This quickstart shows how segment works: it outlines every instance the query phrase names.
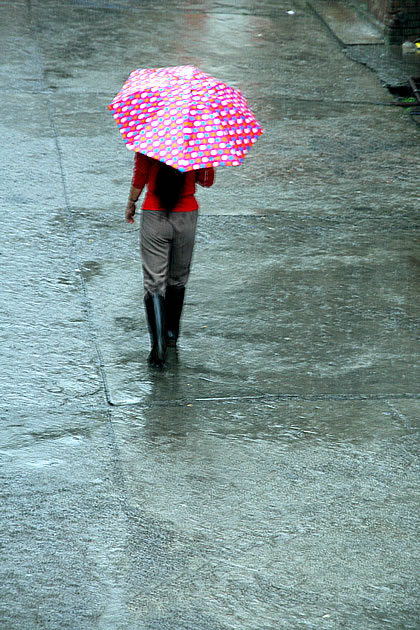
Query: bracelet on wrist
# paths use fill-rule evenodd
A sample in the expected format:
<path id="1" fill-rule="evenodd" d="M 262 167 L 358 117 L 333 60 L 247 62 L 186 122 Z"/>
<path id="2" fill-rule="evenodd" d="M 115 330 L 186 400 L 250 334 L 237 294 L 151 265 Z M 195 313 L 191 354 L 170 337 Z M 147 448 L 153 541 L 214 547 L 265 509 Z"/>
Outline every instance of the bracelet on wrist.
<path id="1" fill-rule="evenodd" d="M 136 203 L 138 201 L 130 198 L 129 197 L 129 201 L 133 203 Z"/>

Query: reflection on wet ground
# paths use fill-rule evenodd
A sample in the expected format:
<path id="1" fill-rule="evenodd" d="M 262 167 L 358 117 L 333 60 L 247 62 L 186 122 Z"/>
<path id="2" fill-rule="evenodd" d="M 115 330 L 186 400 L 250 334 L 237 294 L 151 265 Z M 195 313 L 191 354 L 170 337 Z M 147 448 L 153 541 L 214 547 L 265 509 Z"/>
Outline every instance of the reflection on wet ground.
<path id="1" fill-rule="evenodd" d="M 387 105 L 393 99 L 367 69 L 351 60 L 306 1 L 180 1 L 162 8 L 151 2 L 78 0 L 67 2 L 0 3 L 0 29 L 8 54 L 0 61 L 3 106 L 1 121 L 3 171 L 8 173 L 2 210 L 3 239 L 1 245 L 3 308 L 0 417 L 4 562 L 0 566 L 0 617 L 6 630 L 97 628 L 109 630 L 210 630 L 418 628 L 418 585 L 414 569 L 418 556 L 417 487 L 418 483 L 417 268 L 417 139 L 405 114 Z M 106 107 L 132 68 L 193 63 L 243 89 L 266 130 L 240 169 L 219 169 L 215 188 L 200 195 L 199 229 L 178 351 L 170 352 L 167 368 L 160 373 L 146 368 L 149 340 L 144 318 L 137 229 L 122 222 L 133 157 L 125 150 Z M 355 57 L 377 63 L 379 47 L 351 46 Z"/>
<path id="2" fill-rule="evenodd" d="M 414 362 L 416 319 L 415 301 L 416 283 L 410 256 L 416 245 L 409 218 L 403 215 L 380 222 L 364 209 L 364 214 L 347 209 L 348 218 L 323 219 L 273 215 L 266 218 L 201 216 L 193 271 L 188 290 L 177 360 L 171 356 L 154 400 L 197 399 L 234 396 L 343 394 L 348 396 L 410 394 L 416 393 L 415 373 L 406 370 L 406 362 Z M 102 261 L 100 277 L 84 273 L 92 301 L 95 321 L 112 403 L 143 402 L 144 392 L 150 390 L 151 377 L 145 362 L 149 344 L 141 297 L 139 264 L 121 267 L 119 263 L 126 245 L 122 240 L 119 248 L 114 246 L 115 260 Z M 102 230 L 97 243 L 108 237 Z"/>

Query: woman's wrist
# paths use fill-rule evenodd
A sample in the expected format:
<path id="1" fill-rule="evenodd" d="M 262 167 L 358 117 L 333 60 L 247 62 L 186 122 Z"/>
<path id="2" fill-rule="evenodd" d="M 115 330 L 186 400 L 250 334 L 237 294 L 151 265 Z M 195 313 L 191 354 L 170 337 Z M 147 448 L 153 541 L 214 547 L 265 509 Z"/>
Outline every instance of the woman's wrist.
<path id="1" fill-rule="evenodd" d="M 135 203 L 133 204 L 137 203 L 137 201 L 139 200 L 130 198 L 129 197 L 128 202 Z"/>

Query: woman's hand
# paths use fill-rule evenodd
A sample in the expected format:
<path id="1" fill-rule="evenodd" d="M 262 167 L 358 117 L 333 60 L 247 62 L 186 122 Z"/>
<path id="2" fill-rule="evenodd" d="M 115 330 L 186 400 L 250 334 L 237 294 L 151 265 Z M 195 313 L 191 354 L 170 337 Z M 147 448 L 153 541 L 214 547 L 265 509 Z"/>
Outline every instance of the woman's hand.
<path id="1" fill-rule="evenodd" d="M 136 210 L 136 202 L 131 199 L 129 199 L 126 206 L 125 213 L 125 218 L 128 223 L 133 224 L 134 222 L 134 217 Z"/>

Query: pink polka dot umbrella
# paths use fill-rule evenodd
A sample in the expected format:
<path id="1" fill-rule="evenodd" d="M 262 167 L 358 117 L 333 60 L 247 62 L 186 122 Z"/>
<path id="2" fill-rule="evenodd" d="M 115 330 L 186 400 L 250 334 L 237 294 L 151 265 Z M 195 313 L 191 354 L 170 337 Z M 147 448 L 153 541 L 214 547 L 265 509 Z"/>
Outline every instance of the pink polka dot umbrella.
<path id="1" fill-rule="evenodd" d="M 139 152 L 163 162 L 181 171 L 187 171 L 210 166 L 239 165 L 252 145 L 263 131 L 240 91 L 223 83 L 193 66 L 179 66 L 167 68 L 141 69 L 134 70 L 108 107 L 117 123 L 128 149 Z"/>

